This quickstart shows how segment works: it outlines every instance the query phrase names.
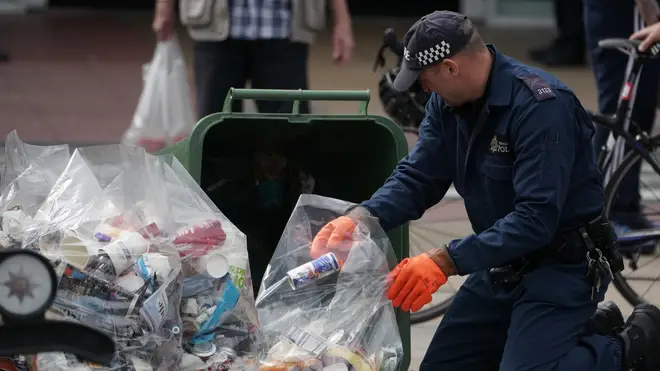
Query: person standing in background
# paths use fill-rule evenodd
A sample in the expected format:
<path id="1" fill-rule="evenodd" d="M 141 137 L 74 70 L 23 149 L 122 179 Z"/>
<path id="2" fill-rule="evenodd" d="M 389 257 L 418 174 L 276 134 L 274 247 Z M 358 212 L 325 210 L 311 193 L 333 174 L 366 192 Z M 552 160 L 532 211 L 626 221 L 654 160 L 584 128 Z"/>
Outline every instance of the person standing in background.
<path id="1" fill-rule="evenodd" d="M 529 54 L 530 58 L 534 61 L 549 66 L 571 66 L 584 65 L 586 52 L 585 35 L 582 4 L 580 0 L 554 0 L 555 17 L 558 30 L 558 35 L 549 46 L 543 48 L 531 50 Z"/>
<path id="2" fill-rule="evenodd" d="M 656 0 L 583 0 L 587 42 L 598 90 L 599 111 L 603 114 L 614 114 L 617 107 L 627 68 L 631 62 L 630 57 L 615 50 L 598 48 L 598 41 L 608 38 L 627 38 L 636 31 L 642 29 L 645 23 L 652 24 L 658 21 L 658 9 Z M 652 223 L 641 214 L 640 178 L 642 162 L 638 162 L 624 179 L 610 217 L 612 222 L 623 231 L 654 228 Z M 658 85 L 660 78 L 660 65 L 657 60 L 645 65 L 640 75 L 631 118 L 643 131 L 651 132 L 655 120 Z M 597 154 L 605 144 L 610 132 L 604 126 L 596 125 L 596 133 L 593 140 Z M 656 244 L 647 244 L 642 247 L 642 253 L 653 253 Z M 617 167 L 619 163 L 611 163 L 612 169 Z"/>
<path id="3" fill-rule="evenodd" d="M 228 91 L 232 87 L 244 87 L 248 80 L 252 87 L 259 89 L 308 89 L 308 63 L 309 47 L 314 41 L 316 34 L 325 27 L 327 0 L 180 0 L 180 17 L 194 42 L 194 71 L 198 114 L 200 118 L 220 111 Z M 346 0 L 329 0 L 334 23 L 332 57 L 336 63 L 343 64 L 350 60 L 354 46 L 351 19 Z M 174 22 L 174 0 L 156 0 L 153 28 L 159 41 L 164 41 L 172 38 Z M 256 101 L 259 112 L 271 113 L 292 112 L 292 102 L 279 101 Z M 310 113 L 309 102 L 301 102 L 300 113 Z M 233 110 L 240 111 L 242 102 L 235 100 Z"/>

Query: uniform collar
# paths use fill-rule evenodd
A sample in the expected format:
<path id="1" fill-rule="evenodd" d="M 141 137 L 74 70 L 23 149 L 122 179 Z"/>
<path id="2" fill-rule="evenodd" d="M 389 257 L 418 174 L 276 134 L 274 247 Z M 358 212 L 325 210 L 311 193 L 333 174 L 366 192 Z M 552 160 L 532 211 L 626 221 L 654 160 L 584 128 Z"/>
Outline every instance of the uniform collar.
<path id="1" fill-rule="evenodd" d="M 485 94 L 475 102 L 471 102 L 459 107 L 455 107 L 445 106 L 445 110 L 451 113 L 460 114 L 473 111 L 474 107 L 479 106 L 479 112 L 483 106 L 480 102 L 486 99 L 486 102 L 489 107 L 495 107 L 508 106 L 511 100 L 512 81 L 510 77 L 511 64 L 506 57 L 501 53 L 491 44 L 486 44 L 493 57 L 492 63 Z"/>
<path id="2" fill-rule="evenodd" d="M 487 46 L 493 55 L 493 62 L 490 73 L 487 94 L 487 104 L 490 106 L 507 106 L 511 103 L 512 81 L 511 76 L 512 66 L 507 57 L 496 49 L 494 45 L 488 44 Z"/>

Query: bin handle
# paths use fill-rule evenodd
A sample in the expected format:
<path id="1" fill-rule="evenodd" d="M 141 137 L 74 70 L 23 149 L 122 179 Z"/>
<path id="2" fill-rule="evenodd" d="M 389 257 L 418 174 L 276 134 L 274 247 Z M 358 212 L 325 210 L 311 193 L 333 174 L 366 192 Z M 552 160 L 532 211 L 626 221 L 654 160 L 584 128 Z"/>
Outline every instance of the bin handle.
<path id="1" fill-rule="evenodd" d="M 235 99 L 272 100 L 294 100 L 293 104 L 292 115 L 300 115 L 300 101 L 356 101 L 360 102 L 359 109 L 359 114 L 366 115 L 370 98 L 370 90 L 351 91 L 337 90 L 302 90 L 250 89 L 244 89 L 230 88 L 223 105 L 223 113 L 232 113 L 232 103 Z"/>

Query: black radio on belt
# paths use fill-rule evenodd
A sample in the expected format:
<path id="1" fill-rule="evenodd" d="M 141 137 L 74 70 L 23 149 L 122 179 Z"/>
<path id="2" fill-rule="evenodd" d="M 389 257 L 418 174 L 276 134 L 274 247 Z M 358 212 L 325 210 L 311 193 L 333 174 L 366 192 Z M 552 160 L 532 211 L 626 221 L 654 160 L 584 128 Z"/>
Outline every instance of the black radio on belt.
<path id="1" fill-rule="evenodd" d="M 624 270 L 624 264 L 622 256 L 620 252 L 618 240 L 614 231 L 609 221 L 602 217 L 601 216 L 587 225 L 586 228 L 587 233 L 593 242 L 594 247 L 600 250 L 610 266 L 612 273 L 618 273 Z"/>
<path id="2" fill-rule="evenodd" d="M 527 259 L 523 258 L 517 262 L 500 267 L 490 269 L 489 273 L 491 282 L 496 285 L 507 287 L 511 287 L 518 284 L 531 267 L 530 266 L 531 262 Z"/>
<path id="3" fill-rule="evenodd" d="M 491 280 L 494 284 L 506 286 L 514 286 L 540 261 L 546 259 L 552 259 L 561 263 L 576 264 L 587 261 L 589 265 L 589 269 L 602 267 L 602 273 L 610 276 L 623 270 L 624 266 L 617 239 L 614 230 L 606 219 L 599 217 L 588 224 L 576 230 L 559 234 L 550 245 L 537 251 L 529 256 L 500 267 L 490 269 L 489 273 Z"/>

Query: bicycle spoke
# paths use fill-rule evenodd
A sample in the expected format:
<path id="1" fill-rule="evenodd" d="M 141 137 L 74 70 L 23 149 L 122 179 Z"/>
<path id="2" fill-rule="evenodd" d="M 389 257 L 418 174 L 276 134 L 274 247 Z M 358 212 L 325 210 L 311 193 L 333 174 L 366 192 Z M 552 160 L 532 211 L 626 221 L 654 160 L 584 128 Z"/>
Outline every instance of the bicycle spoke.
<path id="1" fill-rule="evenodd" d="M 648 282 L 658 282 L 659 278 L 660 280 L 660 275 L 653 277 L 628 277 L 626 278 L 633 281 Z M 642 297 L 645 295 L 641 295 Z"/>
<path id="2" fill-rule="evenodd" d="M 624 158 L 618 158 L 619 166 L 610 173 L 611 177 L 606 198 L 606 212 L 610 217 L 614 216 L 613 221 L 620 224 L 619 217 L 630 230 L 618 230 L 618 237 L 621 244 L 621 249 L 627 262 L 627 268 L 615 279 L 614 284 L 624 297 L 633 305 L 643 302 L 649 302 L 656 305 L 660 304 L 660 285 L 656 284 L 660 279 L 660 255 L 655 250 L 660 239 L 660 176 L 653 169 L 637 152 L 627 154 Z M 618 194 L 619 187 L 624 179 L 639 161 L 641 161 L 640 187 L 639 192 L 641 200 L 641 206 L 636 214 L 634 210 L 612 214 L 612 209 L 616 202 L 627 201 L 620 198 Z M 660 137 L 652 139 L 652 143 L 660 143 Z M 652 158 L 657 157 L 658 153 L 652 153 Z"/>

